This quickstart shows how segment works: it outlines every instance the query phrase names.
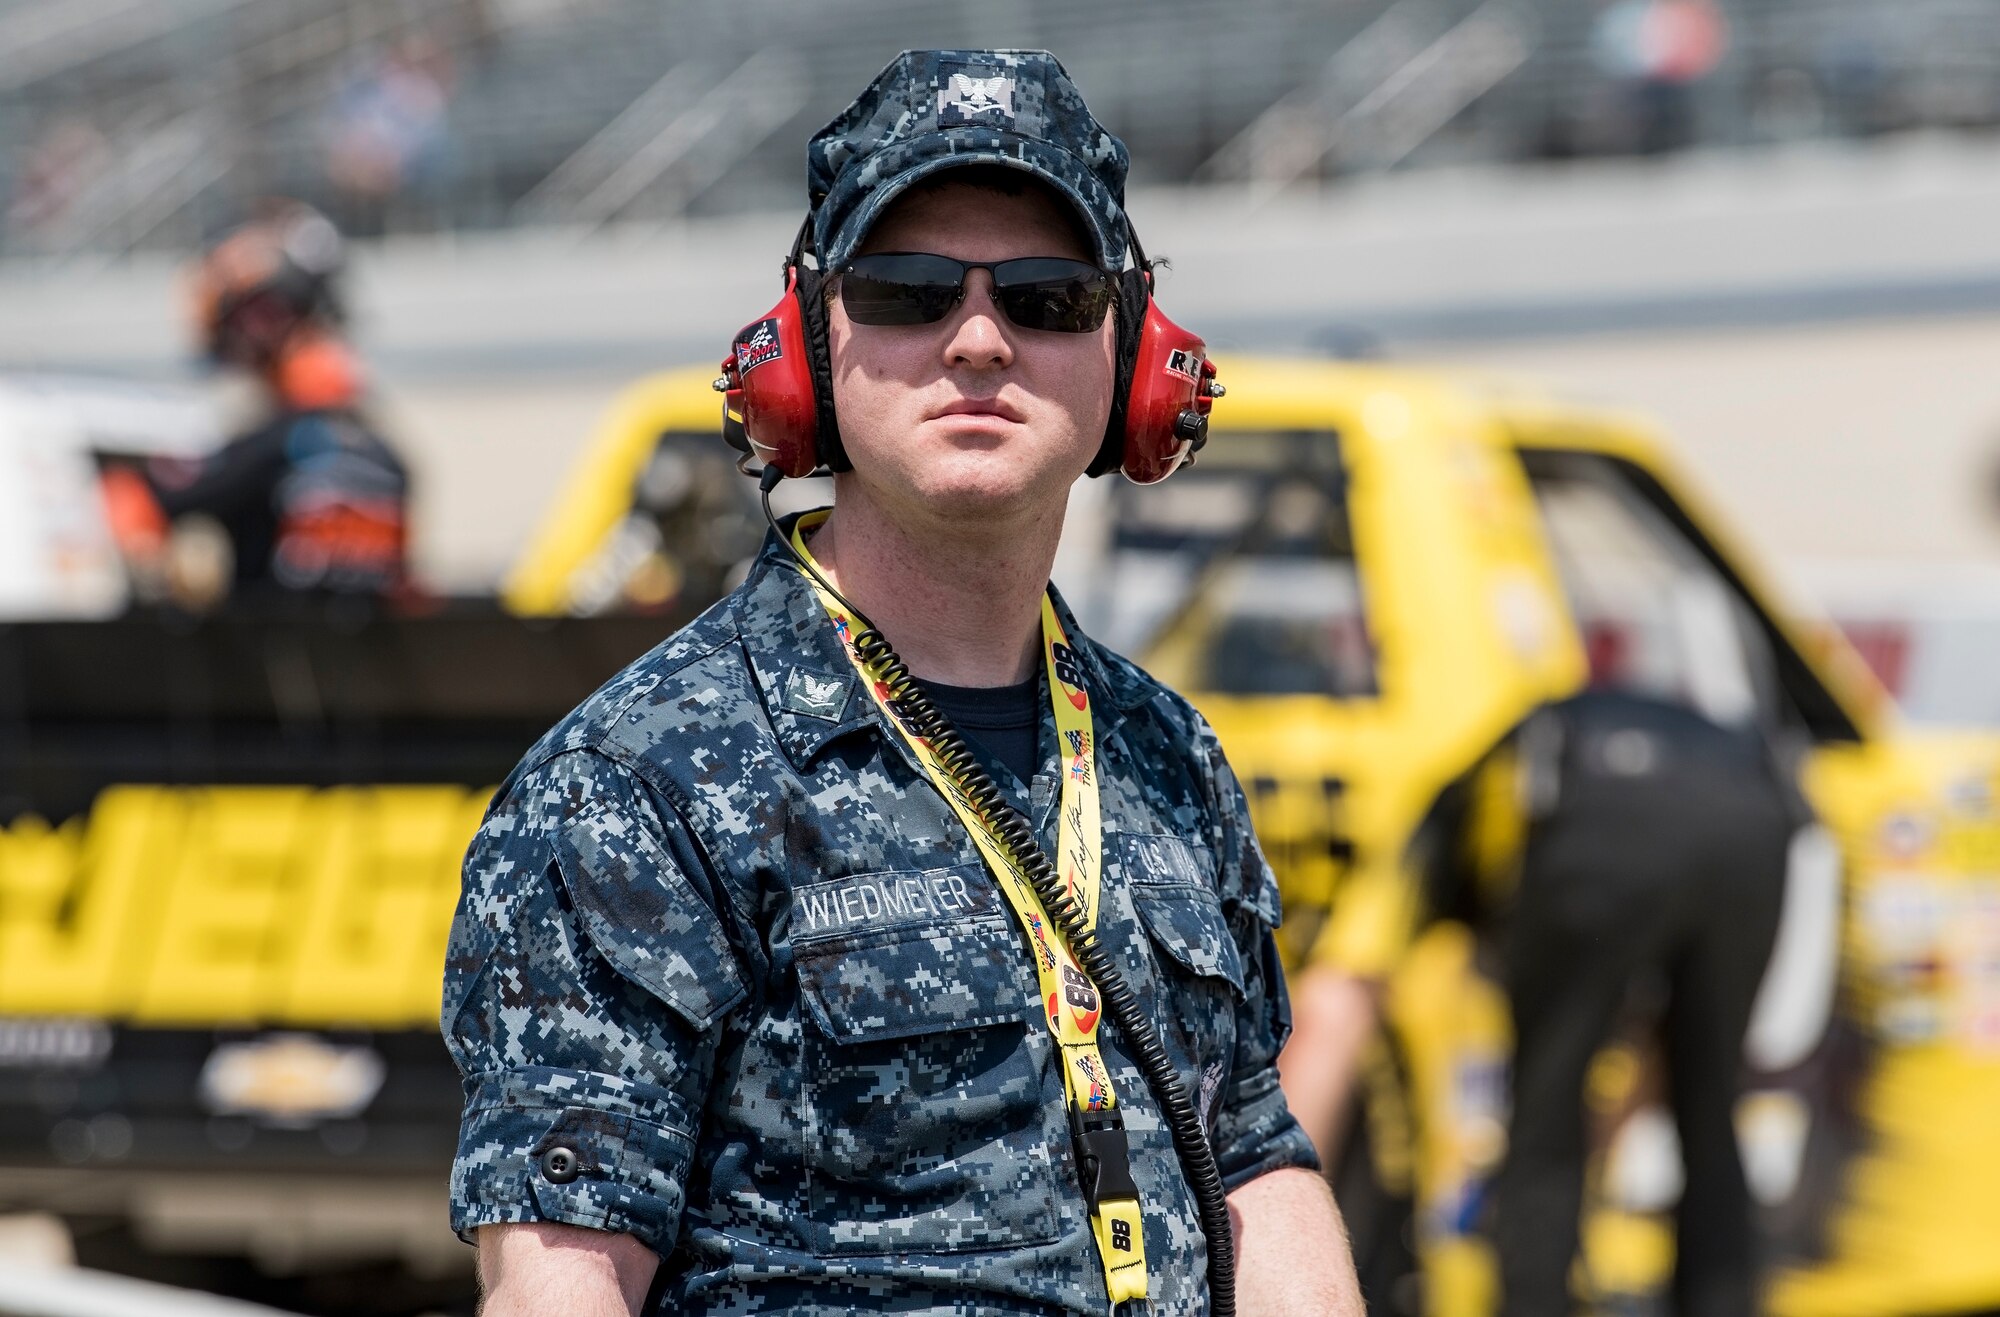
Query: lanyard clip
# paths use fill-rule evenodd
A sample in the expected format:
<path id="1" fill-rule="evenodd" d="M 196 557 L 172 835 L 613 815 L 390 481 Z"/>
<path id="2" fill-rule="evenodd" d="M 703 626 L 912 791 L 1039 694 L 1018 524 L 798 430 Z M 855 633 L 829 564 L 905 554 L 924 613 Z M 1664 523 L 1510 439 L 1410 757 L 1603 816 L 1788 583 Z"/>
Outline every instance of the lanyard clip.
<path id="1" fill-rule="evenodd" d="M 1104 1200 L 1138 1199 L 1138 1190 L 1130 1171 L 1129 1140 L 1121 1115 L 1115 1107 L 1084 1111 L 1070 1108 L 1069 1117 L 1077 1159 L 1078 1175 L 1089 1210 L 1094 1214 Z"/>

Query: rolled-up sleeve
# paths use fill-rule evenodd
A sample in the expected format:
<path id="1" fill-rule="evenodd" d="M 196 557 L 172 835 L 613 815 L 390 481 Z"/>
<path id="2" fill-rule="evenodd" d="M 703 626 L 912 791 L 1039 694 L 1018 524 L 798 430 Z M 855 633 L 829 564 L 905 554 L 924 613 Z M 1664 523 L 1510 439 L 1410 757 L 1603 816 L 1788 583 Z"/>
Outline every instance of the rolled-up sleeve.
<path id="1" fill-rule="evenodd" d="M 1212 1138 L 1219 1169 L 1230 1191 L 1259 1176 L 1284 1167 L 1320 1169 L 1313 1143 L 1290 1112 L 1278 1078 L 1277 1058 L 1291 1030 L 1290 1008 L 1274 933 L 1281 916 L 1278 886 L 1254 834 L 1244 793 L 1211 730 L 1202 722 L 1199 743 L 1212 789 L 1221 896 L 1243 968 L 1245 993 L 1238 1007 L 1235 1061 L 1216 1115 Z"/>
<path id="2" fill-rule="evenodd" d="M 545 1221 L 631 1234 L 664 1256 L 674 1246 L 722 1019 L 745 995 L 743 977 L 717 912 L 688 872 L 691 849 L 677 821 L 625 767 L 589 751 L 569 751 L 522 774 L 497 798 L 469 849 L 447 957 L 441 1021 L 445 1040 L 464 1078 L 465 1106 L 451 1184 L 452 1225 L 466 1239 L 480 1225 Z"/>

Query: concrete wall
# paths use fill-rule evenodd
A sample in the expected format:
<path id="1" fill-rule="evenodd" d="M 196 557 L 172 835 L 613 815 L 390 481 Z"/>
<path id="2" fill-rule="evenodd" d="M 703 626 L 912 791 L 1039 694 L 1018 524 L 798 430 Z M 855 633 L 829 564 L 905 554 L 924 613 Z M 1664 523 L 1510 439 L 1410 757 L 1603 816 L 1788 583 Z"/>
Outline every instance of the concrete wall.
<path id="1" fill-rule="evenodd" d="M 1133 211 L 1152 250 L 1175 259 L 1161 286 L 1165 305 L 1220 346 L 1300 350 L 1370 338 L 1392 353 L 1514 370 L 1656 413 L 1677 433 L 1695 470 L 1765 548 L 1784 558 L 1885 557 L 1919 563 L 2000 559 L 2000 474 L 2000 147 L 1920 137 L 1897 142 L 1545 168 L 1436 171 L 1363 180 L 1328 192 L 1263 198 L 1211 190 L 1134 196 Z M 617 385 L 652 367 L 715 360 L 733 330 L 777 297 L 777 264 L 797 219 L 766 214 L 588 236 L 546 232 L 399 242 L 356 252 L 357 332 L 376 365 L 384 403 L 419 468 L 422 568 L 440 584 L 465 589 L 492 580 L 507 562 Z M 153 259 L 100 268 L 0 267 L 0 367 L 169 375 L 188 371 L 173 265 Z"/>

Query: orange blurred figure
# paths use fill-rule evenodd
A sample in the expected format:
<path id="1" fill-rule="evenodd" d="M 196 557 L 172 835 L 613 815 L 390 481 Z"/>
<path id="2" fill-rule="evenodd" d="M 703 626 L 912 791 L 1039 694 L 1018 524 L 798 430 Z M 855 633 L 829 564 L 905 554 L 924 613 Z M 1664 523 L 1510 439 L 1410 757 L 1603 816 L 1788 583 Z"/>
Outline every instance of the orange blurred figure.
<path id="1" fill-rule="evenodd" d="M 233 590 L 240 595 L 274 591 L 379 594 L 402 589 L 407 575 L 408 474 L 402 459 L 365 418 L 363 369 L 344 336 L 339 280 L 345 264 L 344 242 L 327 218 L 299 203 L 277 203 L 209 249 L 192 272 L 192 313 L 206 356 L 221 366 L 247 371 L 259 382 L 268 406 L 268 419 L 199 462 L 154 461 L 148 469 L 148 481 L 164 515 L 173 520 L 204 514 L 224 528 L 233 552 Z"/>

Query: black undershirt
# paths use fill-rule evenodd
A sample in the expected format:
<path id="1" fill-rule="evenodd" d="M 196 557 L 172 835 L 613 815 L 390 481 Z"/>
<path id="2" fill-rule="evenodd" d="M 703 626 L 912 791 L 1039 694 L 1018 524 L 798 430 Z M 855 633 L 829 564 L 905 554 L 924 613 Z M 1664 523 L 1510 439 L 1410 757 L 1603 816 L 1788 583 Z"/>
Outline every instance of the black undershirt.
<path id="1" fill-rule="evenodd" d="M 1022 784 L 1030 784 L 1039 765 L 1040 675 L 1019 684 L 1000 687 L 972 688 L 953 686 L 918 679 L 917 684 L 954 726 L 961 731 L 989 763 L 997 762 L 1015 775 Z"/>

